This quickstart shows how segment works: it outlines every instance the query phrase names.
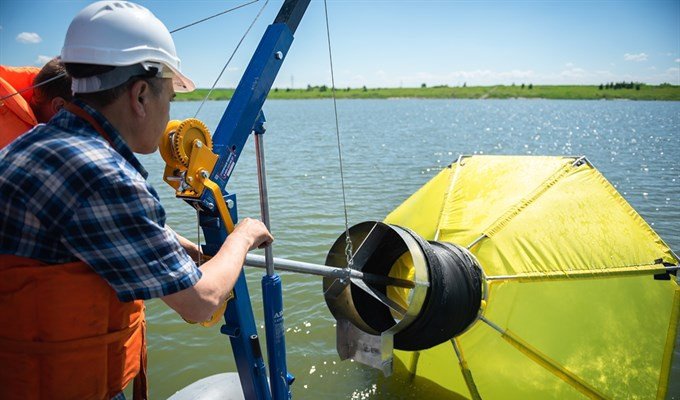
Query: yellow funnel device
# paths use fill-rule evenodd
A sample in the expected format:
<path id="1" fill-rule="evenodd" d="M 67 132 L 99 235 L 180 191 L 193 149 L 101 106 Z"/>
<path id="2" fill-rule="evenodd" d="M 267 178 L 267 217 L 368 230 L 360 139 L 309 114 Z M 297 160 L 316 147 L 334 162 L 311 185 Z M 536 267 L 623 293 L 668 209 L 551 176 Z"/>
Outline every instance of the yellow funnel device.
<path id="1" fill-rule="evenodd" d="M 410 228 L 425 239 L 449 242 L 468 248 L 478 259 L 488 284 L 487 301 L 480 316 L 467 331 L 445 343 L 419 352 L 396 351 L 395 355 L 411 373 L 469 398 L 498 399 L 665 398 L 680 310 L 680 290 L 668 267 L 679 265 L 678 258 L 602 175 L 582 157 L 473 156 L 463 157 L 442 171 L 389 215 L 384 222 Z"/>

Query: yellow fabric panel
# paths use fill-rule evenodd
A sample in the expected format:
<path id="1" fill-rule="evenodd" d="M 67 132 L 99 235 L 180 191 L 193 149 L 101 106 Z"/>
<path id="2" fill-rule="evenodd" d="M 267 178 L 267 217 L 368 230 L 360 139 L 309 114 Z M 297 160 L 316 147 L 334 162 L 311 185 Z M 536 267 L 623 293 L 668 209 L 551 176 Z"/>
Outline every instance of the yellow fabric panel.
<path id="1" fill-rule="evenodd" d="M 485 399 L 537 399 L 541 398 L 582 399 L 583 395 L 525 356 L 515 348 L 501 339 L 501 335 L 484 324 L 475 327 L 459 338 L 473 379 L 481 397 Z M 457 358 L 449 342 L 421 352 L 416 369 L 417 376 L 435 382 L 453 392 L 472 398 L 464 381 Z M 413 353 L 399 351 L 395 351 L 395 357 L 408 366 Z"/>
<path id="2" fill-rule="evenodd" d="M 472 398 L 466 386 L 456 355 L 450 342 L 446 342 L 426 351 L 421 351 L 413 371 L 412 357 L 415 357 L 415 352 L 395 351 L 395 358 L 401 361 L 410 372 L 415 374 L 420 377 L 437 383 L 446 389 L 467 398 Z"/>
<path id="3" fill-rule="evenodd" d="M 659 272 L 658 259 L 674 264 L 680 263 L 664 242 L 641 218 L 596 169 L 587 164 L 571 167 L 575 158 L 545 157 L 474 156 L 463 159 L 463 163 L 437 176 L 388 216 L 387 222 L 415 229 L 426 238 L 452 242 L 466 246 L 484 233 L 490 235 L 472 248 L 487 276 L 507 276 L 505 280 L 490 280 L 485 318 L 509 333 L 505 337 L 481 320 L 457 339 L 475 383 L 483 399 L 584 398 L 583 391 L 593 390 L 607 398 L 652 398 L 664 392 L 673 345 L 667 338 L 675 338 L 679 312 L 672 305 L 679 287 L 675 281 L 655 281 L 649 272 Z M 453 346 L 449 342 L 421 352 L 417 363 L 410 365 L 414 353 L 395 352 L 395 356 L 420 377 L 433 381 L 449 390 L 470 397 Z M 433 217 L 431 208 L 441 200 L 441 218 Z M 514 345 L 507 338 L 511 336 L 517 339 Z"/>
<path id="4" fill-rule="evenodd" d="M 462 245 L 467 246 L 481 234 L 484 228 L 490 224 L 509 208 L 548 177 L 558 168 L 566 163 L 572 163 L 572 159 L 556 157 L 492 156 L 475 156 L 463 158 L 454 173 L 456 177 L 445 203 L 439 226 L 440 238 Z"/>
<path id="5" fill-rule="evenodd" d="M 413 264 L 413 260 L 410 252 L 405 252 L 393 265 L 388 275 L 388 276 L 411 281 L 415 281 L 415 268 Z M 410 298 L 412 290 L 411 288 L 405 288 L 394 286 L 388 286 L 386 289 L 386 295 L 398 304 L 405 309 L 407 309 L 410 303 Z M 399 313 L 391 309 L 390 310 L 393 317 L 400 319 Z"/>
<path id="6" fill-rule="evenodd" d="M 379 377 L 378 381 L 381 387 L 388 388 L 391 386 L 395 389 L 390 393 L 408 393 L 408 398 L 421 399 L 433 399 L 459 400 L 469 399 L 468 395 L 455 392 L 448 389 L 440 384 L 446 382 L 451 377 L 446 377 L 443 381 L 437 382 L 420 375 L 412 375 L 401 360 L 398 358 L 394 360 L 394 372 L 392 376 L 385 378 Z M 399 352 L 406 355 L 406 362 L 409 362 L 410 356 L 417 353 L 409 353 Z M 377 399 L 386 397 L 378 395 Z"/>
<path id="7" fill-rule="evenodd" d="M 449 167 L 444 169 L 406 200 L 386 217 L 385 222 L 408 227 L 422 237 L 428 240 L 432 240 L 435 236 L 436 230 L 441 214 L 453 169 Z"/>
<path id="8" fill-rule="evenodd" d="M 667 262 L 677 262 L 666 245 L 615 190 L 598 171 L 586 164 L 571 168 L 572 159 L 555 158 L 541 165 L 531 157 L 496 157 L 492 164 L 504 177 L 503 182 L 517 189 L 509 196 L 511 201 L 499 202 L 483 190 L 473 187 L 489 185 L 488 180 L 475 178 L 487 174 L 487 167 L 468 162 L 458 179 L 454 192 L 463 192 L 465 197 L 449 197 L 449 201 L 464 204 L 460 206 L 448 204 L 443 210 L 452 214 L 442 216 L 440 240 L 467 244 L 484 232 L 490 236 L 471 249 L 481 261 L 487 275 L 510 275 L 592 270 L 624 267 L 634 269 L 642 265 L 650 265 L 660 258 Z M 524 172 L 533 170 L 550 171 L 540 180 L 531 185 L 527 183 Z M 475 197 L 467 192 L 481 193 L 481 198 Z M 466 215 L 464 219 L 452 217 L 459 214 Z M 556 166 L 554 160 L 563 163 Z M 489 210 L 494 210 L 495 214 L 489 214 Z"/>
<path id="9" fill-rule="evenodd" d="M 461 336 L 459 340 L 481 398 L 486 400 L 493 399 L 584 399 L 583 395 L 547 370 L 527 357 L 503 339 L 500 334 L 482 322 L 478 322 L 476 326 Z M 451 363 L 455 362 L 454 355 Z M 429 353 L 431 349 L 424 352 Z M 419 375 L 421 370 L 419 366 Z"/>
<path id="10" fill-rule="evenodd" d="M 503 331 L 502 338 L 514 347 L 519 351 L 537 364 L 544 368 L 549 372 L 589 398 L 597 400 L 606 400 L 605 396 L 587 382 L 580 376 L 566 368 L 546 354 L 542 352 L 510 331 Z"/>
<path id="11" fill-rule="evenodd" d="M 624 277 L 599 280 L 559 281 L 537 283 L 495 282 L 491 284 L 486 317 L 548 356 L 606 398 L 654 398 L 663 370 L 664 352 L 673 304 L 673 293 L 678 290 L 675 281 L 655 281 L 651 276 L 641 277 Z M 576 389 L 502 339 L 502 335 L 480 321 L 458 339 L 481 397 L 486 399 L 543 398 L 577 399 L 585 397 Z M 416 370 L 417 375 L 436 382 L 452 391 L 470 396 L 459 369 L 453 375 L 451 368 L 460 366 L 449 342 L 425 351 L 421 351 Z M 408 367 L 413 353 L 394 352 Z M 668 332 L 673 338 L 676 332 Z"/>
<path id="12" fill-rule="evenodd" d="M 670 373 L 672 367 L 673 351 L 675 345 L 678 328 L 680 321 L 680 287 L 676 283 L 675 292 L 669 326 L 667 331 L 665 348 L 658 388 L 657 393 L 657 399 L 665 399 L 667 392 L 669 383 Z"/>
<path id="13" fill-rule="evenodd" d="M 678 287 L 677 282 L 654 280 L 652 276 L 631 276 L 603 279 L 566 280 L 522 283 L 512 282 L 495 282 L 490 285 L 490 295 L 485 317 L 503 328 L 510 331 L 582 379 L 608 398 L 654 398 L 661 375 L 665 352 L 673 349 L 666 349 L 666 338 L 671 324 L 674 295 Z M 468 354 L 473 351 L 466 348 Z"/>

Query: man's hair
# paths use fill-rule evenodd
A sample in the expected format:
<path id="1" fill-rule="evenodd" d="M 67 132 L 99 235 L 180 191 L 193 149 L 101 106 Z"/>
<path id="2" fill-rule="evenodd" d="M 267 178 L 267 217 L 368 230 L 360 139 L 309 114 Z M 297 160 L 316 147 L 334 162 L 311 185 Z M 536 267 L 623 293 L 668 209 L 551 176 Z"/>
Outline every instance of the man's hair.
<path id="1" fill-rule="evenodd" d="M 59 58 L 54 58 L 46 63 L 35 77 L 33 81 L 33 86 L 40 85 L 34 88 L 34 103 L 41 104 L 51 100 L 56 97 L 61 97 L 68 102 L 72 99 L 71 84 L 71 78 L 66 74 L 66 70 Z M 60 75 L 64 75 L 61 77 L 44 84 L 43 83 Z"/>
<path id="2" fill-rule="evenodd" d="M 153 94 L 157 96 L 162 92 L 162 82 L 161 78 L 156 77 L 156 71 L 149 71 L 148 75 L 143 75 L 130 77 L 127 81 L 116 87 L 98 92 L 88 93 L 77 93 L 73 94 L 73 99 L 80 99 L 89 104 L 101 108 L 111 104 L 122 95 L 135 83 L 140 80 L 147 82 Z M 74 63 L 65 63 L 66 72 L 73 78 L 86 78 L 102 74 L 110 71 L 117 67 L 111 66 Z"/>

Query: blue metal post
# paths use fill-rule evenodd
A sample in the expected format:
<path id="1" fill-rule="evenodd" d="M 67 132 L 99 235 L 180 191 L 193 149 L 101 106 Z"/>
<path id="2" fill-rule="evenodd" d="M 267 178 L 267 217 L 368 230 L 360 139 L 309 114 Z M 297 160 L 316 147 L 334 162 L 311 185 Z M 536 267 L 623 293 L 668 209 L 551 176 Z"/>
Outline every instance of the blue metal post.
<path id="1" fill-rule="evenodd" d="M 291 398 L 290 386 L 294 379 L 292 375 L 288 374 L 287 369 L 283 307 L 282 287 L 281 280 L 278 274 L 272 275 L 264 275 L 262 279 L 262 285 L 264 305 L 266 338 L 269 365 L 270 383 L 273 399 L 278 400 L 286 400 Z"/>

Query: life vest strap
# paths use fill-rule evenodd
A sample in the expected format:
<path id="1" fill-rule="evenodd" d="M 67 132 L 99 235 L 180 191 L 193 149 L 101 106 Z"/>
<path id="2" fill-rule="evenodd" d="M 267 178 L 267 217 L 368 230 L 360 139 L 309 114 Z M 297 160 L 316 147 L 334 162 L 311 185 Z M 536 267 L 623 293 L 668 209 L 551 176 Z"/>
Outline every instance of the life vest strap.
<path id="1" fill-rule="evenodd" d="M 113 142 L 108 134 L 101 125 L 95 118 L 82 108 L 77 105 L 73 103 L 67 103 L 64 107 L 66 110 L 79 117 L 89 123 L 109 144 L 113 146 Z"/>

